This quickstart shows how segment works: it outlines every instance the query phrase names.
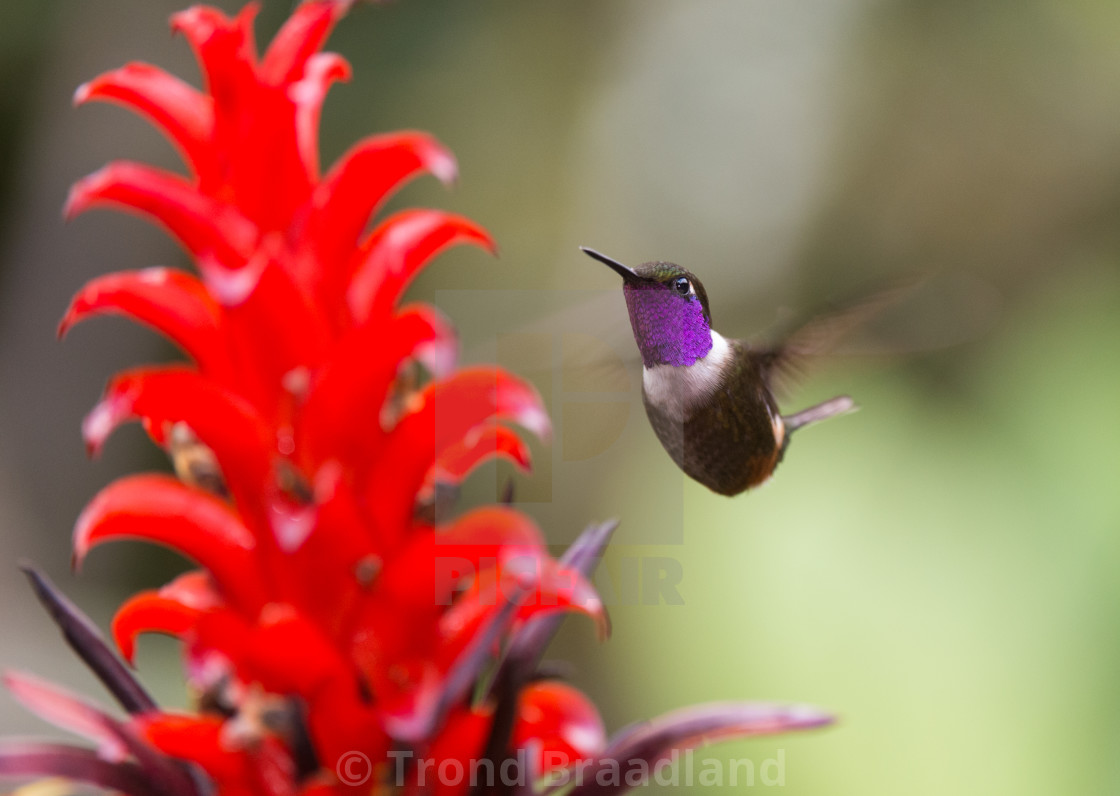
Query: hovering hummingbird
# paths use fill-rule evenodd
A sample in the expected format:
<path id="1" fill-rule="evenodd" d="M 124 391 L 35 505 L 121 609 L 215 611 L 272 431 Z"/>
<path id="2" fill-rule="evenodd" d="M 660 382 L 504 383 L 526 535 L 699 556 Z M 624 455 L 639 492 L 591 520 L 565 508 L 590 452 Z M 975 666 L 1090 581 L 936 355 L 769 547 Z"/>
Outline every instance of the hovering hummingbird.
<path id="1" fill-rule="evenodd" d="M 792 415 L 781 415 L 772 388 L 775 376 L 796 352 L 786 345 L 767 348 L 752 347 L 743 341 L 726 339 L 712 328 L 707 292 L 694 274 L 677 264 L 651 261 L 633 269 L 592 249 L 580 247 L 585 254 L 609 266 L 623 278 L 623 290 L 632 327 L 643 362 L 643 402 L 652 428 L 675 463 L 688 475 L 721 495 L 736 495 L 767 480 L 782 459 L 793 430 L 854 409 L 854 401 L 842 395 Z"/>

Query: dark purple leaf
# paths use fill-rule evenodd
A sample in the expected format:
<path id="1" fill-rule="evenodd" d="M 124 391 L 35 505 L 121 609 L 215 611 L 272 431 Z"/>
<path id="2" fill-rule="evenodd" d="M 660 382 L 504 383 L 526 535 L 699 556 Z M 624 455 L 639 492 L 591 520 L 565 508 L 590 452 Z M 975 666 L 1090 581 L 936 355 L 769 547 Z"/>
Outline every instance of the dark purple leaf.
<path id="1" fill-rule="evenodd" d="M 132 728 L 106 713 L 94 704 L 60 687 L 26 674 L 9 672 L 4 675 L 5 684 L 16 699 L 32 712 L 57 726 L 85 736 L 98 743 L 101 756 L 114 759 L 122 759 L 129 753 L 158 786 L 159 791 L 167 796 L 192 796 L 197 792 L 193 781 L 180 763 L 163 755 L 138 736 Z"/>
<path id="2" fill-rule="evenodd" d="M 29 741 L 2 741 L 0 745 L 0 777 L 34 777 L 57 776 L 136 796 L 161 796 L 161 792 L 147 773 L 135 764 L 124 762 L 115 763 L 100 759 L 93 750 L 52 743 Z"/>
<path id="3" fill-rule="evenodd" d="M 124 709 L 130 713 L 142 713 L 157 710 L 157 705 L 108 645 L 95 625 L 82 611 L 60 592 L 48 578 L 30 563 L 21 561 L 20 568 L 27 576 L 36 595 L 60 629 L 68 644 L 112 694 Z"/>
<path id="4" fill-rule="evenodd" d="M 557 784 L 549 793 L 565 790 L 567 796 L 614 796 L 632 789 L 637 771 L 651 777 L 658 765 L 672 760 L 673 753 L 718 741 L 818 728 L 833 722 L 831 716 L 811 707 L 778 705 L 763 703 L 712 703 L 678 710 L 649 721 L 635 724 L 617 733 L 600 757 L 583 768 L 575 784 Z"/>

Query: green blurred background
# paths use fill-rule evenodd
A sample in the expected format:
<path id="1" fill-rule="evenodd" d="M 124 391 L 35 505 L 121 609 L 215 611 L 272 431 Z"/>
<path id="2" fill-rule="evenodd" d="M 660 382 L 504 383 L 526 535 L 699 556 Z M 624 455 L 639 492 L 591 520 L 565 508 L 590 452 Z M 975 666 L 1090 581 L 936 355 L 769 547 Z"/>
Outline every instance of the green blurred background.
<path id="1" fill-rule="evenodd" d="M 921 0 L 627 0 L 550 2 L 403 0 L 356 9 L 330 42 L 354 63 L 355 80 L 334 90 L 324 113 L 324 161 L 370 131 L 430 129 L 459 156 L 462 179 L 452 193 L 424 181 L 409 187 L 396 204 L 431 204 L 464 213 L 486 225 L 503 249 L 497 262 L 469 250 L 448 254 L 415 286 L 416 297 L 437 298 L 472 340 L 539 381 L 559 428 L 552 447 L 539 447 L 537 480 L 518 479 L 519 501 L 559 544 L 595 518 L 621 517 L 620 541 L 605 563 L 615 634 L 598 646 L 588 625 L 573 619 L 553 652 L 575 662 L 573 679 L 597 699 L 610 728 L 692 702 L 731 698 L 812 702 L 839 714 L 837 727 L 805 736 L 722 745 L 709 754 L 763 762 L 783 750 L 787 794 L 1120 793 L 1120 47 L 1120 4 L 1095 0 L 956 2 Z M 186 260 L 159 232 L 132 218 L 95 212 L 64 227 L 58 215 L 69 183 L 115 156 L 178 167 L 172 150 L 141 122 L 112 107 L 69 108 L 76 85 L 129 59 L 149 60 L 198 79 L 184 42 L 168 37 L 166 19 L 178 6 L 165 0 L 6 0 L 0 11 L 0 316 L 0 665 L 29 669 L 97 694 L 39 611 L 13 567 L 18 556 L 35 558 L 104 625 L 126 593 L 162 582 L 184 565 L 169 554 L 127 544 L 93 554 L 80 578 L 68 574 L 68 532 L 83 503 L 117 474 L 165 465 L 135 427 L 120 432 L 97 463 L 85 462 L 77 426 L 114 369 L 176 354 L 152 335 L 115 319 L 93 322 L 58 345 L 52 331 L 71 293 L 98 272 Z M 534 338 L 525 324 L 566 306 L 572 333 L 622 332 L 606 346 L 628 353 L 626 317 L 613 275 L 577 254 L 582 243 L 629 261 L 674 259 L 702 275 L 720 331 L 738 337 L 916 275 L 927 279 L 859 355 L 839 356 L 821 366 L 791 394 L 790 409 L 847 391 L 864 409 L 799 436 L 772 484 L 732 501 L 713 495 L 675 472 L 642 418 L 634 378 L 606 385 L 564 369 L 565 322 Z M 150 638 L 140 645 L 140 673 L 166 703 L 182 703 L 174 644 Z M 672 575 L 683 605 L 652 604 L 632 582 L 645 561 Z M 0 724 L 6 731 L 50 732 L 2 697 Z M 506 471 L 482 471 L 468 496 L 491 500 Z M 288 4 L 268 1 L 257 31 L 273 32 Z"/>

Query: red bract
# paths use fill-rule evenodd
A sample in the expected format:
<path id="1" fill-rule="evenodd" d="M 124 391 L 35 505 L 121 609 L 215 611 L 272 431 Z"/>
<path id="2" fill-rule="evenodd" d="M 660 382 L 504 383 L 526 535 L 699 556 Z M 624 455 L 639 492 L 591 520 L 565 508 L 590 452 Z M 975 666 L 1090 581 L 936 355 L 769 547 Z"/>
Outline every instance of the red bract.
<path id="1" fill-rule="evenodd" d="M 447 520 L 437 498 L 489 458 L 504 457 L 528 469 L 528 448 L 509 423 L 547 438 L 551 426 L 533 387 L 496 367 L 456 368 L 457 343 L 451 325 L 432 307 L 399 305 L 414 274 L 449 246 L 468 244 L 494 250 L 489 234 L 465 218 L 426 209 L 401 212 L 369 228 L 373 215 L 404 182 L 425 173 L 450 183 L 457 170 L 451 153 L 426 133 L 398 133 L 367 138 L 320 175 L 317 134 L 320 108 L 331 82 L 349 77 L 346 61 L 319 49 L 348 4 L 340 0 L 309 0 L 298 7 L 261 57 L 251 33 L 255 4 L 234 18 L 198 5 L 172 19 L 202 63 L 204 92 L 150 65 L 131 64 L 80 87 L 75 100 L 114 101 L 145 116 L 171 139 L 187 164 L 186 177 L 132 162 L 115 162 L 73 186 L 66 214 L 106 205 L 140 214 L 163 226 L 191 255 L 199 276 L 162 268 L 102 276 L 81 289 L 62 319 L 60 334 L 93 315 L 119 313 L 151 326 L 178 343 L 192 364 L 141 368 L 115 376 L 82 427 L 88 447 L 96 453 L 119 423 L 138 419 L 154 441 L 171 452 L 178 476 L 129 476 L 105 488 L 85 509 L 74 532 L 75 563 L 106 540 L 139 539 L 172 547 L 202 567 L 159 589 L 134 596 L 118 611 L 111 633 L 130 663 L 138 634 L 157 631 L 182 639 L 189 683 L 199 696 L 197 713 L 162 714 L 112 657 L 86 621 L 37 574 L 36 588 L 72 644 L 135 717 L 125 723 L 33 679 L 15 676 L 8 683 L 28 707 L 99 742 L 100 755 L 52 745 L 0 749 L 0 772 L 65 771 L 96 784 L 133 793 L 193 794 L 203 772 L 222 796 L 318 793 L 395 783 L 407 792 L 464 793 L 468 781 L 450 782 L 442 768 L 509 761 L 529 749 L 531 774 L 596 758 L 607 744 L 596 709 L 580 692 L 558 683 L 532 684 L 541 653 L 563 612 L 582 611 L 607 632 L 605 610 L 587 579 L 613 526 L 592 527 L 560 562 L 552 559 L 533 521 L 507 507 L 483 507 Z M 814 726 L 823 718 L 766 713 L 766 730 Z"/>
<path id="2" fill-rule="evenodd" d="M 414 132 L 372 137 L 353 147 L 324 177 L 318 173 L 317 118 L 329 83 L 349 76 L 344 60 L 317 51 L 345 6 L 334 1 L 302 4 L 260 59 L 254 52 L 251 6 L 234 19 L 200 6 L 176 16 L 172 25 L 188 39 L 203 65 L 205 94 L 148 65 L 129 65 L 79 88 L 76 100 L 114 100 L 146 116 L 177 144 L 192 174 L 185 178 L 133 163 L 115 163 L 76 184 L 66 207 L 69 215 L 105 203 L 145 215 L 169 230 L 195 258 L 202 280 L 166 268 L 102 277 L 81 290 L 63 319 L 61 331 L 94 314 L 116 311 L 169 335 L 194 361 L 195 367 L 142 368 L 114 379 L 83 429 L 94 451 L 121 421 L 139 418 L 155 441 L 166 446 L 175 424 L 184 424 L 213 454 L 232 501 L 161 476 L 126 478 L 98 494 L 77 524 L 75 557 L 107 539 L 138 538 L 175 547 L 207 570 L 129 601 L 114 622 L 114 635 L 130 660 L 137 633 L 159 631 L 183 638 L 195 686 L 239 708 L 237 690 L 252 687 L 302 701 L 320 767 L 334 770 L 328 749 L 383 757 L 391 741 L 385 723 L 407 724 L 441 697 L 449 672 L 464 649 L 518 588 L 511 626 L 542 610 L 577 607 L 601 619 L 603 610 L 580 574 L 559 575 L 530 521 L 510 510 L 470 515 L 437 528 L 415 518 L 419 493 L 435 479 L 454 485 L 486 458 L 503 454 L 528 467 L 526 447 L 499 421 L 512 421 L 547 436 L 548 419 L 533 388 L 494 367 L 455 372 L 455 340 L 450 326 L 430 307 L 397 308 L 402 291 L 415 273 L 447 246 L 464 243 L 494 248 L 485 231 L 463 218 L 431 211 L 399 213 L 365 234 L 371 216 L 402 183 L 425 172 L 449 183 L 457 171 L 452 155 L 430 136 Z M 183 757 L 182 733 L 221 739 L 180 719 L 145 724 L 154 744 Z M 402 383 L 409 360 L 424 365 L 432 379 L 425 385 Z M 536 563 L 525 572 L 503 574 L 502 564 L 515 553 Z M 209 753 L 197 762 L 221 780 Z M 483 582 L 509 587 L 480 591 Z"/>

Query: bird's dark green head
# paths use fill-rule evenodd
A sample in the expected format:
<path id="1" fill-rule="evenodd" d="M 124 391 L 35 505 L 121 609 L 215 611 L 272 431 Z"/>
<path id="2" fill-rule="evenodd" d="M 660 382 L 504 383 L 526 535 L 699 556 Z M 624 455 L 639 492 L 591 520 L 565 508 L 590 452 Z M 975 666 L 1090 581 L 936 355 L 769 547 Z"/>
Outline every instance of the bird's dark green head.
<path id="1" fill-rule="evenodd" d="M 689 366 L 707 354 L 712 346 L 710 311 L 706 291 L 694 274 L 679 265 L 661 261 L 649 262 L 632 268 L 590 249 L 582 248 L 585 253 L 616 271 L 623 279 L 624 294 L 633 330 L 646 368 L 660 365 Z"/>
<path id="2" fill-rule="evenodd" d="M 705 321 L 711 326 L 711 319 L 708 296 L 700 280 L 691 272 L 683 267 L 673 263 L 661 261 L 654 261 L 641 264 L 633 269 L 634 274 L 649 284 L 656 284 L 669 289 L 682 298 L 699 302 Z"/>

